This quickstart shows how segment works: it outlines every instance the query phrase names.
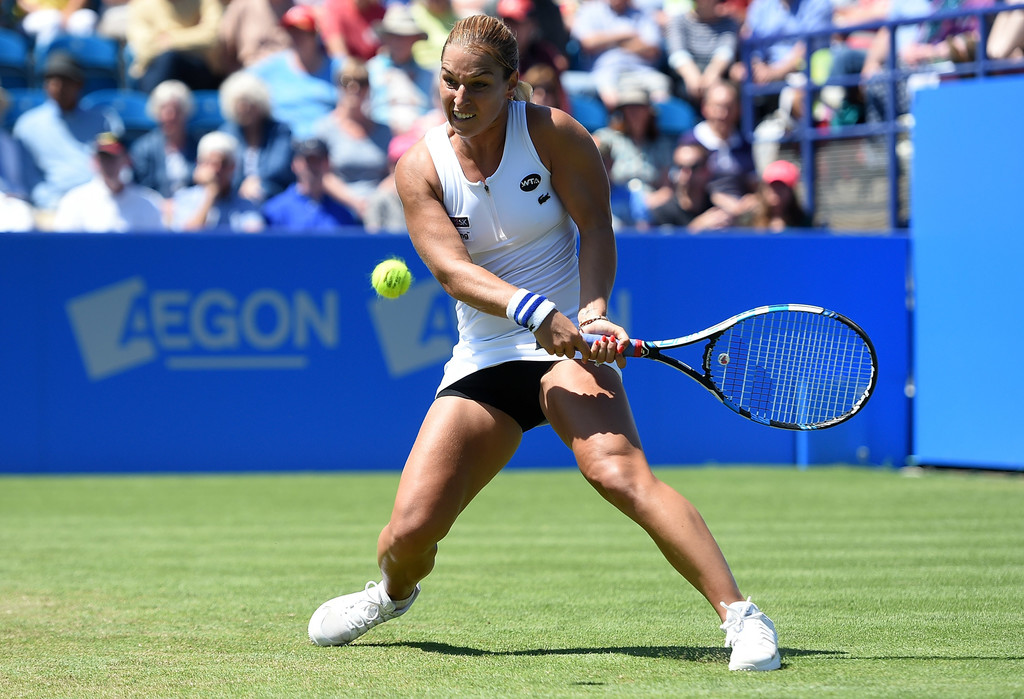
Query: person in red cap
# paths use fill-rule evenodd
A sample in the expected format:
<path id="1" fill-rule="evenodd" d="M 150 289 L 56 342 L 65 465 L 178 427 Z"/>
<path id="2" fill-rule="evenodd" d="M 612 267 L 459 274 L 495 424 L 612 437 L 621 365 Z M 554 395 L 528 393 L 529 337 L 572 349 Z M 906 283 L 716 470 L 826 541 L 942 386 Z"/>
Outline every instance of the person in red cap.
<path id="1" fill-rule="evenodd" d="M 53 229 L 58 232 L 150 232 L 164 229 L 161 214 L 161 196 L 154 191 L 131 183 L 131 170 L 126 146 L 115 133 L 103 132 L 96 137 L 94 145 L 94 164 L 96 175 L 92 180 L 71 190 L 60 199 L 53 221 Z"/>
<path id="2" fill-rule="evenodd" d="M 776 160 L 765 167 L 758 193 L 758 205 L 753 216 L 753 227 L 759 229 L 777 233 L 790 228 L 807 228 L 812 226 L 811 218 L 801 205 L 796 192 L 800 177 L 799 168 L 793 163 L 783 160 Z"/>

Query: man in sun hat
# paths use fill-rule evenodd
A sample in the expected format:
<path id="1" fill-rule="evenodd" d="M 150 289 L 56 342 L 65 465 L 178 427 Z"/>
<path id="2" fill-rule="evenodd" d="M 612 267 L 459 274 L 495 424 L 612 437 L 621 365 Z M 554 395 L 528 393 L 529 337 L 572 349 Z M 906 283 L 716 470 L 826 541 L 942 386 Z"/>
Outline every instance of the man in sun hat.
<path id="1" fill-rule="evenodd" d="M 434 98 L 437 92 L 437 72 L 425 69 L 415 61 L 412 51 L 413 45 L 427 36 L 415 19 L 407 6 L 393 3 L 388 9 L 378 29 L 382 44 L 382 50 L 366 64 L 370 82 L 370 116 L 376 122 L 388 125 L 394 134 L 401 134 L 408 130 L 416 120 L 429 112 L 434 107 Z"/>
<path id="2" fill-rule="evenodd" d="M 26 178 L 32 202 L 39 209 L 50 211 L 55 209 L 60 198 L 73 188 L 90 180 L 92 176 L 91 166 L 94 139 L 102 132 L 123 132 L 123 125 L 114 113 L 97 108 L 83 109 L 79 106 L 84 82 L 84 71 L 71 54 L 63 51 L 54 51 L 49 54 L 44 69 L 44 89 L 48 97 L 44 103 L 23 113 L 14 124 L 13 135 L 28 155 Z"/>

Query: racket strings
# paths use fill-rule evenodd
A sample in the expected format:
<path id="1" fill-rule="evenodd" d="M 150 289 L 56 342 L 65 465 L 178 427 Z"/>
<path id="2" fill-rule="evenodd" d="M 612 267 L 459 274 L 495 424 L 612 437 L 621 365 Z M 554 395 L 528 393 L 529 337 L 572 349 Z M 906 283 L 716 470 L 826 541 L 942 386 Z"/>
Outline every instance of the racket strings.
<path id="1" fill-rule="evenodd" d="M 825 424 L 850 413 L 865 399 L 874 374 L 873 356 L 869 346 L 856 330 L 832 316 L 798 311 L 785 311 L 758 315 L 745 319 L 723 333 L 712 349 L 711 377 L 720 390 L 737 406 L 750 412 L 754 420 L 804 426 Z"/>

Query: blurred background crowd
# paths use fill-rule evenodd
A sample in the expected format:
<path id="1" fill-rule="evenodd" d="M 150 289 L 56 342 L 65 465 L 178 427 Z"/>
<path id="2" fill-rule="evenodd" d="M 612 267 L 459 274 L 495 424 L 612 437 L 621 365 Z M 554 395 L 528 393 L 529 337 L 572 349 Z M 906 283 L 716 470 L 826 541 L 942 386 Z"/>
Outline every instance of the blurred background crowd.
<path id="1" fill-rule="evenodd" d="M 1003 8 L 992 0 L 496 0 L 314 0 L 1 0 L 0 25 L 0 231 L 202 231 L 330 233 L 352 226 L 371 232 L 404 232 L 405 223 L 392 176 L 397 159 L 430 127 L 441 122 L 436 86 L 442 43 L 458 18 L 482 12 L 503 18 L 519 40 L 521 77 L 534 87 L 533 101 L 570 112 L 591 132 L 608 168 L 616 228 L 667 233 L 743 228 L 766 232 L 828 225 L 807 206 L 800 161 L 784 144 L 799 129 L 827 130 L 896 122 L 907 117 L 914 91 L 946 79 L 959 79 L 980 55 L 1004 72 L 1024 70 L 1024 6 Z M 984 14 L 956 13 L 973 8 L 993 10 Z M 740 127 L 743 112 L 753 116 L 747 128 Z"/>

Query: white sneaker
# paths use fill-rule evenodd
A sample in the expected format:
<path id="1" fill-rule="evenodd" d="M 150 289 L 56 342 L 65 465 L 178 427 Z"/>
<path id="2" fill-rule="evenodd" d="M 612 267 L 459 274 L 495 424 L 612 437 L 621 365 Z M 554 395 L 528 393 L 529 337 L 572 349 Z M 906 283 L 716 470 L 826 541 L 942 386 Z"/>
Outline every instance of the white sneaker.
<path id="1" fill-rule="evenodd" d="M 779 669 L 781 665 L 776 631 L 773 623 L 748 597 L 746 601 L 740 601 L 727 605 L 723 602 L 720 603 L 727 611 L 726 621 L 719 627 L 726 632 L 725 647 L 732 647 L 729 670 L 766 671 Z"/>
<path id="2" fill-rule="evenodd" d="M 410 608 L 420 592 L 418 584 L 412 596 L 403 607 L 397 608 L 382 584 L 369 581 L 362 591 L 334 598 L 324 603 L 313 613 L 308 626 L 308 634 L 311 641 L 319 646 L 344 645 L 354 640 L 379 624 L 402 615 Z"/>

